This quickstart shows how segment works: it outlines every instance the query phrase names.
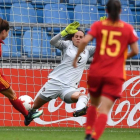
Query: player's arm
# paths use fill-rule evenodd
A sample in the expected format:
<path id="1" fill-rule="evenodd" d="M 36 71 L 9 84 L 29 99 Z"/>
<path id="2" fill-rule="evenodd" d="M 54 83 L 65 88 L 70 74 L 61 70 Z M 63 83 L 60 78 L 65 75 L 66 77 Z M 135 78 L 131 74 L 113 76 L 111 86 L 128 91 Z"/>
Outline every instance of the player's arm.
<path id="1" fill-rule="evenodd" d="M 60 39 L 61 39 L 61 34 L 60 33 L 56 35 L 50 40 L 50 44 L 58 48 L 61 46 L 62 42 Z"/>
<path id="2" fill-rule="evenodd" d="M 131 51 L 132 52 L 128 53 L 127 58 L 128 59 L 138 54 L 139 51 L 138 44 L 139 43 L 135 42 L 130 45 Z"/>
<path id="3" fill-rule="evenodd" d="M 75 58 L 73 62 L 73 67 L 75 67 L 76 69 L 77 65 L 77 60 L 81 52 L 83 52 L 88 43 L 93 40 L 93 36 L 89 34 L 87 34 L 82 40 L 78 46 L 78 51 Z"/>
<path id="4" fill-rule="evenodd" d="M 130 54 L 129 52 L 127 56 L 128 60 L 129 58 L 134 56 L 138 54 L 139 51 L 138 46 L 138 42 L 137 44 L 138 38 L 137 33 L 136 32 L 133 27 L 134 26 L 130 26 L 129 40 L 130 47 L 131 49 Z"/>

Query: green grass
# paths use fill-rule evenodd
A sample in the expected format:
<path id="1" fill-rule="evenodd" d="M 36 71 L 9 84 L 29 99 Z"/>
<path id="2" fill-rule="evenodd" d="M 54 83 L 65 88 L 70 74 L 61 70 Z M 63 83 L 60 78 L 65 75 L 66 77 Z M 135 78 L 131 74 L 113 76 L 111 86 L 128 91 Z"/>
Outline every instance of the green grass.
<path id="1" fill-rule="evenodd" d="M 84 132 L 84 128 L 63 128 L 43 127 L 0 127 L 0 140 L 84 140 L 85 135 Z M 124 129 L 120 128 L 116 129 L 116 128 L 109 129 L 110 128 L 106 129 L 100 140 L 140 140 L 140 129 Z"/>

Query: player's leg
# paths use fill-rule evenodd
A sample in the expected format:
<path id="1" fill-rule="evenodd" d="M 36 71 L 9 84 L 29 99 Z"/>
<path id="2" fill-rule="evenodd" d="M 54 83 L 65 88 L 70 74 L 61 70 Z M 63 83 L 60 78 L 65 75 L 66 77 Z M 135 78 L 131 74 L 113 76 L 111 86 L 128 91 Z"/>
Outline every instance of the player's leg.
<path id="1" fill-rule="evenodd" d="M 18 99 L 15 92 L 10 86 L 8 82 L 4 76 L 5 75 L 0 75 L 0 92 L 8 98 L 9 98 L 9 100 L 15 109 L 17 110 L 24 115 L 25 118 L 27 118 L 29 114 L 29 113 L 25 108 L 22 103 L 21 100 Z M 42 112 L 43 111 L 39 111 L 34 114 L 36 116 L 32 116 L 32 118 L 35 118 L 40 116 Z"/>
<path id="2" fill-rule="evenodd" d="M 43 106 L 43 105 L 53 99 L 57 98 L 58 96 L 57 92 L 60 90 L 60 86 L 55 84 L 53 84 L 54 81 L 55 83 L 55 80 L 51 80 L 52 83 L 51 83 L 47 82 L 45 84 L 39 91 L 36 96 L 34 100 L 34 104 L 32 110 L 29 111 L 29 114 L 27 118 L 25 118 L 24 123 L 26 126 L 30 124 L 33 119 L 32 116 L 34 116 L 34 113 L 37 112 L 36 110 Z"/>
<path id="3" fill-rule="evenodd" d="M 99 109 L 98 107 L 99 114 L 97 118 L 94 122 L 94 132 L 92 134 L 92 140 L 98 140 L 102 134 L 105 128 L 107 121 L 108 117 L 107 117 L 110 110 L 113 105 L 113 104 L 115 100 L 116 99 L 111 100 L 110 98 L 103 96 L 101 96 L 99 103 L 101 102 Z"/>
<path id="4" fill-rule="evenodd" d="M 101 97 L 100 98 L 102 87 L 102 78 L 96 77 L 88 77 L 88 89 L 90 94 L 90 98 L 91 106 L 88 108 L 87 113 L 87 117 L 85 129 L 86 136 L 85 140 L 90 140 L 91 138 L 91 136 L 93 129 L 97 116 L 97 107 L 98 107 L 100 103 Z"/>
<path id="5" fill-rule="evenodd" d="M 99 114 L 95 122 L 94 128 L 94 132 L 92 136 L 93 140 L 99 139 L 105 128 L 107 121 L 108 118 L 107 117 L 110 110 L 113 105 L 113 104 L 116 99 L 121 97 L 122 91 L 121 93 L 122 89 L 122 86 L 124 81 L 122 79 L 114 78 L 103 78 L 103 84 L 102 88 L 101 103 L 99 109 Z"/>
<path id="6" fill-rule="evenodd" d="M 21 101 L 17 98 L 16 94 L 12 88 L 11 89 L 10 85 L 6 79 L 5 76 L 0 74 L 0 92 L 5 96 L 8 98 L 9 98 L 9 100 L 15 109 L 17 110 L 25 116 L 29 115 L 28 114 L 28 112 L 23 105 Z"/>
<path id="7" fill-rule="evenodd" d="M 76 102 L 76 110 L 73 114 L 74 118 L 75 117 L 81 116 L 86 114 L 88 106 L 87 108 L 87 106 L 88 100 L 87 95 L 84 94 L 80 92 L 74 92 L 71 96 L 71 100 L 74 102 Z"/>
<path id="8" fill-rule="evenodd" d="M 28 114 L 28 112 L 23 105 L 21 101 L 21 100 L 18 99 L 15 93 L 11 87 L 8 87 L 10 88 L 2 91 L 0 92 L 7 97 L 7 99 L 8 97 L 10 102 L 13 106 L 13 107 L 25 116 L 29 115 Z"/>
<path id="9" fill-rule="evenodd" d="M 100 96 L 98 97 L 93 97 L 91 94 L 90 96 L 91 106 L 88 108 L 87 113 L 87 118 L 85 130 L 86 135 L 85 140 L 91 140 L 91 136 L 93 129 L 97 116 L 97 108 L 99 105 L 101 101 L 101 97 Z"/>
<path id="10" fill-rule="evenodd" d="M 38 114 L 40 117 L 43 113 L 43 110 L 37 111 L 37 109 L 38 109 L 44 105 L 46 102 L 47 104 L 47 101 L 42 99 L 42 98 L 39 97 L 41 96 L 37 96 L 37 98 L 35 98 L 34 103 L 32 110 L 30 110 L 28 116 L 25 118 L 24 123 L 27 127 L 31 122 L 33 119 L 38 117 Z"/>
<path id="11" fill-rule="evenodd" d="M 82 93 L 78 90 L 75 88 L 71 87 L 67 85 L 63 85 L 62 88 L 62 94 L 60 96 L 61 99 L 67 103 L 76 103 L 76 110 L 73 114 L 74 117 L 76 117 L 80 116 L 85 115 L 87 110 L 87 106 L 88 100 L 87 95 L 86 95 Z"/>
<path id="12" fill-rule="evenodd" d="M 34 101 L 33 110 L 39 109 L 41 107 L 46 103 L 50 101 L 52 99 L 48 98 L 48 100 L 46 100 L 40 97 L 40 94 Z"/>
<path id="13" fill-rule="evenodd" d="M 11 87 L 8 89 L 0 92 L 2 93 L 2 94 L 9 98 L 10 103 L 12 104 L 14 108 L 24 115 L 24 116 L 26 119 L 29 115 L 29 113 L 30 115 L 33 119 L 38 117 L 41 115 L 42 115 L 43 111 L 42 110 L 35 112 L 31 114 L 30 113 L 30 112 L 27 111 L 23 105 L 21 101 L 21 100 L 18 99 L 13 89 Z"/>

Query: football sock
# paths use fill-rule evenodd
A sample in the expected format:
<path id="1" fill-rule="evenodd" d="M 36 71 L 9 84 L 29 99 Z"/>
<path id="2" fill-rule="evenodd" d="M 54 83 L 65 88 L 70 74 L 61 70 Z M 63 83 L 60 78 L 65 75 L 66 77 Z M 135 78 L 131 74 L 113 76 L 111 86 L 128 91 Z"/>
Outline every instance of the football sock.
<path id="1" fill-rule="evenodd" d="M 29 115 L 28 114 L 28 112 L 23 105 L 21 99 L 20 101 L 17 97 L 14 99 L 9 99 L 9 100 L 15 109 L 17 110 L 25 116 Z"/>
<path id="2" fill-rule="evenodd" d="M 93 135 L 92 133 L 92 137 L 96 140 L 98 140 L 102 134 L 105 128 L 107 121 L 107 115 L 105 114 L 100 114 L 97 119 L 95 123 Z"/>
<path id="3" fill-rule="evenodd" d="M 93 130 L 93 128 L 96 118 L 97 115 L 97 111 L 95 106 L 90 106 L 87 111 L 87 115 L 86 128 L 85 127 L 86 131 L 86 134 L 91 134 Z"/>
<path id="4" fill-rule="evenodd" d="M 87 103 L 88 103 L 88 99 L 86 95 L 83 95 L 79 97 L 77 102 L 76 105 L 76 111 L 79 110 L 80 110 L 86 107 Z"/>

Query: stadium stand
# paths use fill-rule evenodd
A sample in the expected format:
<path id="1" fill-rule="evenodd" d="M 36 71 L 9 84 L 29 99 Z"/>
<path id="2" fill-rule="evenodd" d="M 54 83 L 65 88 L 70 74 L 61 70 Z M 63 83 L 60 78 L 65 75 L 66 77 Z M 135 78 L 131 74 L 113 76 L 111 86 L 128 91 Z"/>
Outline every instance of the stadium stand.
<path id="1" fill-rule="evenodd" d="M 17 3 L 20 1 L 18 0 L 0 0 L 0 4 L 8 4 Z M 26 2 L 26 0 L 21 0 L 20 2 Z"/>
<path id="2" fill-rule="evenodd" d="M 74 11 L 74 20 L 79 22 L 81 24 L 91 24 L 96 21 L 100 19 L 100 18 L 97 7 L 93 5 L 76 5 Z M 88 28 L 85 29 L 88 30 Z"/>
<path id="3" fill-rule="evenodd" d="M 79 21 L 81 25 L 84 25 L 84 27 L 88 26 L 99 19 L 102 16 L 106 15 L 105 10 L 105 5 L 107 1 L 108 0 L 27 0 L 15 0 L 0 0 L 0 17 L 7 20 L 11 23 L 28 23 L 29 27 L 24 27 L 12 26 L 13 30 L 13 33 L 15 37 L 16 43 L 19 52 L 21 49 L 21 53 L 19 56 L 26 53 L 25 48 L 23 52 L 22 48 L 24 48 L 23 43 L 24 38 L 23 40 L 24 31 L 31 29 L 30 23 L 35 23 L 37 26 L 39 22 L 43 25 L 42 23 L 49 24 L 49 25 L 54 24 L 53 28 L 44 26 L 38 26 L 39 30 L 41 28 L 45 29 L 48 34 L 48 38 L 49 38 L 51 33 L 51 37 L 52 36 L 61 31 L 63 29 L 62 25 L 61 27 L 57 26 L 57 24 L 61 25 L 64 24 L 66 25 L 74 21 Z M 122 10 L 121 19 L 133 25 L 139 25 L 140 23 L 140 3 L 139 1 L 131 0 L 121 0 L 122 5 Z M 60 56 L 61 54 L 60 50 L 56 50 L 56 54 L 52 54 L 53 58 L 55 55 Z M 35 57 L 44 57 L 44 54 L 41 55 L 41 50 Z M 5 53 L 4 52 L 3 57 L 9 56 L 11 56 Z M 48 44 L 46 45 L 50 47 L 50 43 L 46 43 Z M 89 28 L 86 28 L 86 32 L 87 32 Z M 39 41 L 40 40 L 39 36 L 37 36 Z M 31 57 L 31 55 L 28 55 L 28 57 Z M 26 49 L 30 47 L 25 47 Z M 34 29 L 36 29 L 35 26 Z M 95 42 L 92 43 L 95 44 Z M 14 57 L 13 54 L 12 57 Z M 16 32 L 19 31 L 18 33 Z M 49 55 L 51 54 L 50 52 Z M 28 54 L 28 50 L 27 53 Z"/>
<path id="4" fill-rule="evenodd" d="M 17 44 L 15 38 L 12 33 L 12 31 L 9 31 L 9 35 L 8 36 L 4 41 L 5 44 L 2 44 L 2 56 L 5 57 L 10 57 L 8 58 L 13 57 L 21 57 L 21 53 L 22 52 L 18 51 Z"/>
<path id="5" fill-rule="evenodd" d="M 10 10 L 10 22 L 17 23 L 37 23 L 37 17 L 36 12 L 33 7 L 30 3 L 13 3 Z M 21 27 L 17 27 L 14 29 L 18 30 L 21 30 Z M 29 27 L 24 27 L 24 31 L 25 30 L 29 29 Z"/>
<path id="6" fill-rule="evenodd" d="M 54 53 L 51 49 L 51 46 L 49 42 L 50 38 L 47 34 L 47 33 L 43 31 L 43 32 L 40 30 L 36 30 L 30 31 L 32 30 L 27 30 L 24 35 L 23 38 L 23 51 L 24 55 L 27 55 L 27 57 L 40 58 L 51 58 L 55 56 L 55 51 Z"/>
<path id="7" fill-rule="evenodd" d="M 122 6 L 121 19 L 122 20 L 129 23 L 133 25 L 135 24 L 134 21 L 134 20 L 131 9 L 127 6 Z"/>
<path id="8" fill-rule="evenodd" d="M 32 0 L 31 2 L 34 4 L 40 4 L 53 3 L 60 3 L 60 0 Z"/>
<path id="9" fill-rule="evenodd" d="M 121 4 L 123 5 L 127 5 L 128 7 L 129 3 L 129 0 L 120 0 Z M 101 5 L 106 5 L 106 4 L 108 0 L 100 0 Z"/>
<path id="10" fill-rule="evenodd" d="M 140 5 L 140 1 L 136 0 L 130 0 L 130 4 L 131 2 L 134 6 L 139 7 Z"/>
<path id="11" fill-rule="evenodd" d="M 44 8 L 43 15 L 43 21 L 44 23 L 53 24 L 69 24 L 70 22 L 70 20 L 66 6 L 63 4 L 46 4 Z M 58 32 L 63 29 L 57 27 L 58 25 L 54 28 L 47 28 L 47 31 L 49 32 L 51 31 Z"/>
<path id="12" fill-rule="evenodd" d="M 4 19 L 3 18 L 3 16 L 1 8 L 0 9 L 0 18 Z"/>
<path id="13" fill-rule="evenodd" d="M 97 5 L 97 0 L 69 0 L 69 2 L 67 3 L 72 4 L 84 4 L 93 5 Z"/>

